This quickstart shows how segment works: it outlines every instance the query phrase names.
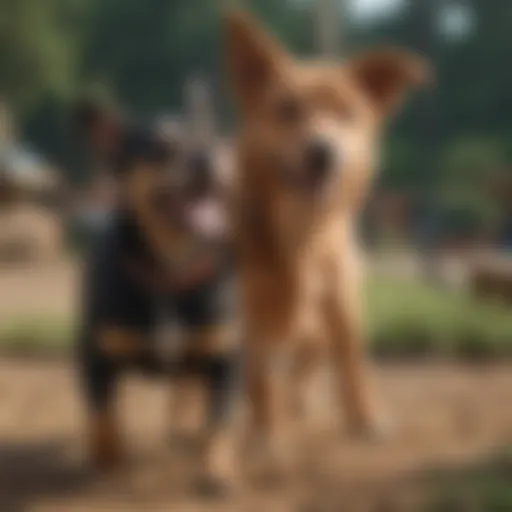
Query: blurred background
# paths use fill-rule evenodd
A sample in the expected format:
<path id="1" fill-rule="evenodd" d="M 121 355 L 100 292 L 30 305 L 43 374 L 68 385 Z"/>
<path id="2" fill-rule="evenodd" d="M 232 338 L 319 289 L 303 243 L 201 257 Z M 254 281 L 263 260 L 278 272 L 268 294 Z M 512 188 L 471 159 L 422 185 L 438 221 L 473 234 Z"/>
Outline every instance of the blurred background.
<path id="1" fill-rule="evenodd" d="M 512 441 L 512 418 L 508 359 L 512 354 L 512 261 L 512 87 L 511 2 L 506 0 L 257 0 L 247 3 L 290 48 L 302 55 L 340 55 L 340 59 L 367 47 L 392 44 L 416 50 L 429 58 L 436 72 L 436 86 L 417 95 L 389 129 L 380 173 L 360 228 L 368 250 L 369 272 L 367 300 L 369 345 L 375 356 L 389 360 L 379 374 L 387 393 L 402 406 L 404 414 L 423 421 L 420 441 L 403 456 L 419 463 L 425 452 L 445 454 L 461 438 L 455 424 L 470 429 L 460 450 L 465 456 Z M 78 95 L 93 94 L 145 118 L 181 113 L 190 80 L 201 80 L 210 91 L 220 130 L 228 137 L 236 132 L 236 123 L 224 79 L 220 25 L 220 2 L 206 0 L 0 0 L 0 350 L 5 356 L 0 359 L 0 455 L 4 447 L 9 468 L 20 464 L 20 474 L 10 484 L 33 489 L 32 452 L 25 459 L 13 448 L 13 431 L 20 435 L 15 410 L 37 390 L 59 388 L 48 375 L 67 383 L 67 363 L 37 366 L 38 378 L 28 371 L 25 361 L 13 363 L 12 355 L 46 356 L 68 354 L 73 339 L 77 282 L 82 254 L 107 216 L 114 195 L 109 177 L 93 167 L 74 137 L 70 123 L 70 106 Z M 473 471 L 465 491 L 449 497 L 455 501 L 484 496 L 497 481 L 496 490 L 488 494 L 506 508 L 483 508 L 474 510 L 512 510 L 512 495 L 498 482 L 511 478 L 511 461 L 499 449 L 499 470 L 491 463 L 491 477 L 476 478 Z M 69 436 L 72 413 L 59 410 L 52 417 Z M 435 410 L 450 435 L 428 425 Z M 32 491 L 36 497 L 61 484 L 43 482 Z M 29 495 L 10 495 L 16 506 L 28 506 Z M 34 427 L 25 435 L 40 440 L 42 430 Z M 467 370 L 467 361 L 480 363 L 479 370 Z M 421 414 L 414 406 L 423 400 L 427 404 Z M 0 461 L 0 480 L 9 472 Z M 416 390 L 417 394 L 403 396 L 402 389 Z M 7 487 L 0 484 L 0 500 Z M 333 493 L 340 483 L 333 479 Z M 56 481 L 63 480 L 57 467 Z"/>

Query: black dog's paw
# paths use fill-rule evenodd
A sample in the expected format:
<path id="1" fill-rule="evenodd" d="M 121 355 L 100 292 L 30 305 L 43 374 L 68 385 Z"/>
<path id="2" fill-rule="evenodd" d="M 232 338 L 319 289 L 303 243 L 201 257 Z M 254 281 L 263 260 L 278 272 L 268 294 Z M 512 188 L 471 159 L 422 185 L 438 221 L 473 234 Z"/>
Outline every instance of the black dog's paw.
<path id="1" fill-rule="evenodd" d="M 225 499 L 232 496 L 233 490 L 232 483 L 225 479 L 211 475 L 202 475 L 196 480 L 194 487 L 195 494 L 203 498 L 210 499 Z"/>

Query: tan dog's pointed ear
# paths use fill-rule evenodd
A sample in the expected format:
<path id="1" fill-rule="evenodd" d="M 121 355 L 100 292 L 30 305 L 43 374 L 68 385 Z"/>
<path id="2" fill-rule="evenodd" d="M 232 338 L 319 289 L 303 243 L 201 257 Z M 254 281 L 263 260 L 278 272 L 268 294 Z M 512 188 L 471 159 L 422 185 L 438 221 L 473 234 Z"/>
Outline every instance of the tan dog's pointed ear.
<path id="1" fill-rule="evenodd" d="M 234 92 L 243 108 L 249 108 L 264 88 L 275 75 L 286 57 L 284 52 L 274 40 L 246 13 L 239 11 L 229 11 L 225 17 L 225 25 L 227 52 L 227 63 L 230 74 L 230 78 L 233 84 Z"/>
<path id="2" fill-rule="evenodd" d="M 360 86 L 380 116 L 390 115 L 399 105 L 410 88 L 426 85 L 431 80 L 431 73 L 427 64 L 422 58 L 399 49 L 388 49 L 366 53 L 356 58 L 348 64 L 349 69 L 359 87 Z"/>

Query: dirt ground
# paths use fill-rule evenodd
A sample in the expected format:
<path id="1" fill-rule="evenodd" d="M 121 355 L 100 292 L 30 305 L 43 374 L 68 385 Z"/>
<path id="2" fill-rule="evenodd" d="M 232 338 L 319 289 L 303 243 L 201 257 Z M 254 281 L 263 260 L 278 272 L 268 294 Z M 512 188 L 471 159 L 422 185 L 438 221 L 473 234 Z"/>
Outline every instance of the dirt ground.
<path id="1" fill-rule="evenodd" d="M 36 361 L 0 359 L 0 508 L 1 512 L 22 511 L 68 512 L 97 510 L 178 511 L 188 512 L 215 511 L 324 512 L 393 511 L 429 480 L 432 470 L 447 472 L 474 464 L 491 451 L 512 442 L 512 367 L 502 366 L 382 365 L 376 370 L 379 393 L 386 399 L 398 428 L 394 437 L 380 445 L 352 441 L 328 419 L 329 403 L 321 387 L 314 391 L 316 420 L 297 431 L 297 469 L 289 481 L 273 484 L 259 481 L 254 474 L 242 478 L 243 486 L 230 500 L 205 498 L 192 491 L 198 468 L 194 451 L 169 444 L 168 392 L 165 382 L 128 378 L 122 393 L 121 407 L 130 459 L 125 468 L 105 478 L 88 471 L 82 452 L 83 416 L 72 366 L 68 361 Z"/>
<path id="2" fill-rule="evenodd" d="M 69 361 L 14 360 L 0 358 L 0 511 L 72 512 L 98 510 L 133 511 L 234 512 L 391 512 L 410 508 L 407 503 L 420 490 L 427 489 L 434 473 L 442 477 L 460 468 L 470 467 L 495 449 L 512 444 L 512 367 L 508 366 L 389 365 L 381 365 L 377 372 L 378 388 L 397 426 L 396 436 L 380 444 L 354 442 L 331 419 L 332 405 L 322 387 L 313 389 L 314 420 L 296 430 L 297 469 L 288 481 L 274 484 L 260 481 L 252 471 L 241 477 L 242 487 L 230 500 L 211 500 L 197 494 L 192 487 L 200 468 L 193 447 L 171 446 L 169 439 L 168 390 L 165 383 L 132 378 L 127 380 L 121 404 L 130 461 L 123 469 L 105 478 L 88 470 L 82 449 L 84 418 L 73 369 Z M 75 308 L 77 266 L 67 261 L 55 265 L 0 268 L 0 321 L 26 316 L 67 317 Z"/>
<path id="3" fill-rule="evenodd" d="M 80 265 L 75 262 L 61 260 L 56 262 L 40 264 L 12 264 L 0 263 L 0 322 L 8 322 L 13 319 L 37 317 L 66 318 L 74 312 L 76 307 L 77 289 Z"/>

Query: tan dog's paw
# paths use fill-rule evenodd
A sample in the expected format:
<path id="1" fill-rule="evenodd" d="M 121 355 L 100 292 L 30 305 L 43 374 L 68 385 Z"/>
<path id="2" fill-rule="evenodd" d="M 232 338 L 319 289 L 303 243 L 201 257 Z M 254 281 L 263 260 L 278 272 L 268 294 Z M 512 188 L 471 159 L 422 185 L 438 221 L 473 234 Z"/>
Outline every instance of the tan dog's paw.
<path id="1" fill-rule="evenodd" d="M 257 445 L 252 446 L 253 452 L 256 456 L 256 463 L 258 479 L 265 487 L 273 487 L 282 485 L 292 477 L 296 465 L 295 454 L 292 449 L 291 443 L 289 440 L 281 438 L 259 438 Z"/>
<path id="2" fill-rule="evenodd" d="M 231 493 L 234 489 L 237 481 L 236 474 L 235 439 L 230 431 L 214 433 L 206 442 L 204 457 L 204 465 L 203 472 L 198 483 L 198 492 L 212 496 L 224 496 Z"/>
<path id="3" fill-rule="evenodd" d="M 232 495 L 235 488 L 235 483 L 234 479 L 214 473 L 206 473 L 201 475 L 196 483 L 195 490 L 201 496 L 211 498 L 224 498 Z"/>
<path id="4" fill-rule="evenodd" d="M 358 422 L 353 424 L 349 424 L 349 433 L 351 436 L 359 438 L 372 443 L 381 443 L 389 441 L 396 437 L 396 434 L 398 430 L 396 425 L 388 416 L 379 416 L 367 420 Z"/>
<path id="5" fill-rule="evenodd" d="M 199 448 L 200 440 L 197 435 L 192 432 L 177 428 L 172 427 L 170 431 L 168 438 L 170 448 L 174 451 L 185 454 L 196 454 Z"/>

